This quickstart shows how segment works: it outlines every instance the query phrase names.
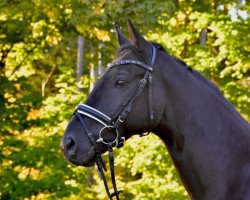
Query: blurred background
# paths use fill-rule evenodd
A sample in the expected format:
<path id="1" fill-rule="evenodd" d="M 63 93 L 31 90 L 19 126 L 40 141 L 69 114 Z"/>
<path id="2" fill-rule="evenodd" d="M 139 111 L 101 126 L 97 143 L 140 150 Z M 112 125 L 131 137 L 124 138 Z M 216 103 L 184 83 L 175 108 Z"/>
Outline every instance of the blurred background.
<path id="1" fill-rule="evenodd" d="M 130 18 L 136 26 L 147 39 L 160 43 L 173 55 L 183 60 L 218 86 L 224 95 L 246 119 L 250 120 L 250 56 L 249 14 L 250 6 L 248 0 L 153 0 L 89 0 L 0 0 L 0 199 L 7 200 L 74 199 L 107 199 L 103 184 L 97 172 L 96 167 L 86 168 L 72 166 L 64 160 L 60 147 L 60 139 L 76 105 L 84 101 L 96 80 L 105 69 L 108 62 L 113 60 L 117 46 L 114 28 L 115 24 L 119 25 L 123 33 L 127 34 L 126 19 Z M 123 148 L 115 151 L 116 173 L 118 188 L 125 190 L 122 199 L 149 200 L 147 199 L 182 200 L 188 199 L 187 194 L 181 183 L 162 142 L 152 134 L 146 137 L 140 138 L 136 136 L 126 142 Z"/>

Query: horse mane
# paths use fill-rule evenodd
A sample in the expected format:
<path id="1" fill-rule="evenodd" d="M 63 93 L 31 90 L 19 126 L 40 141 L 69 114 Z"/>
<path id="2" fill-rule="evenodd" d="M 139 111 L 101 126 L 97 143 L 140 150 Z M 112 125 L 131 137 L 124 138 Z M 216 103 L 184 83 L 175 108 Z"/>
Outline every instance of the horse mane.
<path id="1" fill-rule="evenodd" d="M 211 88 L 218 94 L 221 95 L 221 92 L 219 88 L 213 83 L 198 72 L 197 71 L 193 69 L 189 66 L 182 60 L 172 55 L 168 52 L 165 49 L 161 44 L 155 42 L 151 42 L 151 44 L 152 44 L 158 49 L 156 50 L 161 50 L 168 54 L 169 56 L 173 58 L 184 67 L 194 76 L 206 84 Z"/>

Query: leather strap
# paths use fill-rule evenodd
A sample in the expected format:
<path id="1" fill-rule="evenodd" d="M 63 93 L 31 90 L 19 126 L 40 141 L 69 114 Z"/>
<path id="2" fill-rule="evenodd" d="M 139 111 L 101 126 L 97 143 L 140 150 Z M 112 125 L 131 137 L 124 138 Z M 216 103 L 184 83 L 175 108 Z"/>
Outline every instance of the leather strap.
<path id="1" fill-rule="evenodd" d="M 149 113 L 150 111 L 149 115 L 150 127 L 152 127 L 154 118 L 153 103 L 153 80 L 152 73 L 150 73 L 148 78 L 149 86 Z M 153 69 L 155 63 L 157 52 L 156 53 L 156 49 L 153 45 L 152 51 L 152 55 L 150 65 Z"/>
<path id="2" fill-rule="evenodd" d="M 117 189 L 115 177 L 114 166 L 114 160 L 113 147 L 112 143 L 108 143 L 107 147 L 108 145 L 109 159 L 110 171 L 111 175 L 112 183 L 114 191 L 115 192 L 111 194 L 111 197 L 114 197 L 115 196 L 117 200 L 119 200 L 119 194 L 120 194 L 124 191 L 120 190 L 118 191 Z"/>

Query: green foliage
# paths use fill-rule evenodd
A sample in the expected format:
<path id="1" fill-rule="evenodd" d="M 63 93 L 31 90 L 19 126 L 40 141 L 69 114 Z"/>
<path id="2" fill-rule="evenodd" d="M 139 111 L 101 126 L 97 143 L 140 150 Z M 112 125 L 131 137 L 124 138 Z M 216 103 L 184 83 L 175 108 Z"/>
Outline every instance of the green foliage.
<path id="1" fill-rule="evenodd" d="M 207 1 L 173 1 L 125 0 L 79 1 L 67 0 L 23 1 L 13 0 L 11 1 L 0 1 L 0 117 L 1 121 L 0 130 L 0 199 L 105 199 L 106 196 L 102 182 L 95 168 L 84 169 L 67 164 L 60 150 L 60 139 L 76 105 L 85 100 L 88 93 L 89 77 L 85 74 L 82 79 L 82 92 L 78 92 L 75 78 L 76 48 L 77 35 L 81 35 L 85 38 L 84 71 L 87 75 L 91 66 L 97 66 L 99 52 L 103 53 L 102 58 L 104 64 L 113 59 L 116 47 L 113 25 L 118 23 L 126 34 L 125 19 L 131 18 L 135 24 L 148 39 L 159 42 L 164 45 L 166 49 L 174 55 L 180 57 L 215 83 L 246 119 L 250 119 L 249 54 L 249 16 L 239 14 L 245 12 L 249 14 L 250 7 L 248 2 L 241 4 L 233 0 Z M 122 149 L 115 151 L 118 186 L 124 190 L 123 199 L 188 199 L 188 198 L 162 142 L 156 136 L 151 135 L 144 138 L 132 137 Z M 206 32 L 206 43 L 201 45 L 202 31 Z M 99 49 L 100 42 L 104 44 L 105 48 Z"/>

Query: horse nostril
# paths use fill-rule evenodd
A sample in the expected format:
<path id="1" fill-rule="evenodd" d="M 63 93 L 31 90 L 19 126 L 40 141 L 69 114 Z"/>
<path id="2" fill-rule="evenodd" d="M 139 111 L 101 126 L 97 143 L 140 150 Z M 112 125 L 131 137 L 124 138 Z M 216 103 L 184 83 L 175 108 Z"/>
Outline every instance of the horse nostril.
<path id="1" fill-rule="evenodd" d="M 73 148 L 75 144 L 75 142 L 72 138 L 68 138 L 65 145 L 67 150 L 69 150 Z"/>

